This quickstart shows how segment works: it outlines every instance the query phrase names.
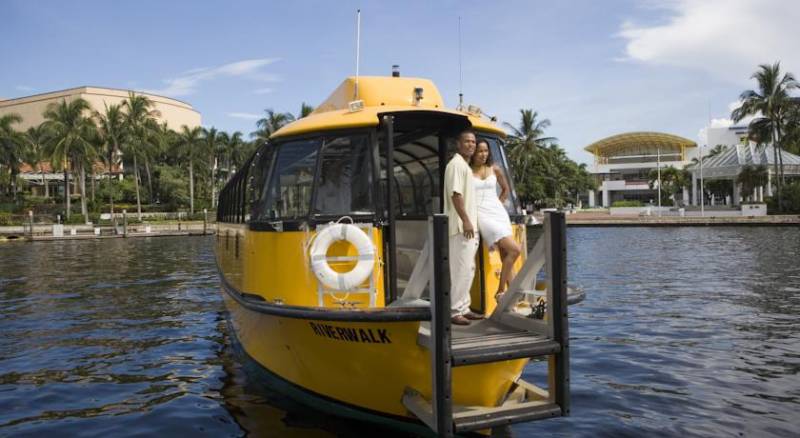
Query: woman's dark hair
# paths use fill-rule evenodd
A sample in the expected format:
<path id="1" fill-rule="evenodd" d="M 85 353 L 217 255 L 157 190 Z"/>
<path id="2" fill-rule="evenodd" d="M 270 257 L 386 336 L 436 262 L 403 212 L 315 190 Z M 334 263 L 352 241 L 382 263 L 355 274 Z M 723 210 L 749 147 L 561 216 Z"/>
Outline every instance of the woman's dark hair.
<path id="1" fill-rule="evenodd" d="M 479 138 L 476 143 L 475 154 L 474 152 L 470 160 L 470 165 L 473 164 L 474 157 L 476 156 L 478 147 L 481 143 L 486 144 L 487 148 L 487 157 L 484 165 L 489 166 L 493 166 L 493 160 L 490 146 L 488 140 L 484 138 Z"/>

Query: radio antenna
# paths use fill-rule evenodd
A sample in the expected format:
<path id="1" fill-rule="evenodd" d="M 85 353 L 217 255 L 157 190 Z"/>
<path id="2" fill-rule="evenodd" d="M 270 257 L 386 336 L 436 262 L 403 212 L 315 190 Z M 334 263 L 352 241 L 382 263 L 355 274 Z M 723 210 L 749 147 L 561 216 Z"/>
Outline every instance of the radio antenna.
<path id="1" fill-rule="evenodd" d="M 459 75 L 459 104 L 458 108 L 459 110 L 463 109 L 463 85 L 462 62 L 461 37 L 461 15 L 458 18 L 458 53 Z"/>
<path id="2" fill-rule="evenodd" d="M 357 11 L 357 24 L 356 47 L 356 70 L 354 92 L 354 100 L 358 100 L 359 93 L 358 86 L 359 75 L 360 53 L 360 21 L 361 13 L 359 8 Z"/>

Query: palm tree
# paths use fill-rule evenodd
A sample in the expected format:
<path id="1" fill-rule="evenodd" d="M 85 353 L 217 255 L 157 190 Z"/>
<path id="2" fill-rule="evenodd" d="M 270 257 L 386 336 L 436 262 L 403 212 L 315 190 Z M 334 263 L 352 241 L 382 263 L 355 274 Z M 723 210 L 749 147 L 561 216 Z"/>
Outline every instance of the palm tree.
<path id="1" fill-rule="evenodd" d="M 44 163 L 46 156 L 45 148 L 46 134 L 44 127 L 41 125 L 30 127 L 25 133 L 25 137 L 28 147 L 27 161 L 34 169 L 38 167 L 38 169 L 41 175 L 41 179 L 45 192 L 45 198 L 49 198 L 49 185 L 45 179 Z"/>
<path id="2" fill-rule="evenodd" d="M 109 183 L 111 179 L 110 175 L 121 151 L 120 149 L 125 135 L 125 114 L 121 105 L 113 105 L 106 105 L 103 113 L 95 111 L 94 116 L 104 148 L 103 158 L 109 173 Z M 113 190 L 109 190 L 110 205 L 112 217 L 114 212 L 113 201 Z"/>
<path id="3" fill-rule="evenodd" d="M 251 138 L 263 141 L 268 140 L 271 135 L 285 125 L 294 121 L 295 117 L 290 113 L 278 113 L 271 109 L 265 109 L 266 117 L 257 120 L 256 125 L 258 129 L 250 134 Z"/>
<path id="4" fill-rule="evenodd" d="M 771 65 L 761 64 L 758 69 L 751 77 L 757 81 L 759 87 L 758 91 L 746 90 L 740 96 L 741 106 L 733 111 L 731 116 L 733 120 L 737 122 L 748 116 L 757 116 L 750 124 L 753 131 L 757 131 L 761 136 L 770 135 L 764 139 L 772 142 L 775 165 L 775 172 L 777 176 L 777 193 L 779 210 L 783 212 L 782 187 L 784 181 L 782 156 L 781 151 L 782 137 L 785 131 L 785 122 L 791 103 L 788 92 L 800 86 L 791 73 L 781 74 L 779 61 Z"/>
<path id="5" fill-rule="evenodd" d="M 209 164 L 211 168 L 210 189 L 211 203 L 212 209 L 215 205 L 216 191 L 216 171 L 219 165 L 219 158 L 223 150 L 222 148 L 225 140 L 223 133 L 218 132 L 216 128 L 213 127 L 209 128 L 202 128 L 202 132 L 204 144 L 203 147 L 210 155 Z"/>
<path id="6" fill-rule="evenodd" d="M 544 137 L 544 130 L 550 126 L 549 119 L 537 120 L 539 114 L 531 109 L 520 109 L 520 126 L 514 126 L 507 122 L 503 125 L 511 132 L 506 146 L 508 153 L 508 157 L 516 171 L 517 179 L 517 188 L 521 197 L 533 202 L 542 201 L 549 197 L 556 199 L 559 192 L 555 172 L 558 167 L 555 158 L 556 152 L 547 152 L 547 146 L 554 143 L 558 140 L 553 137 Z"/>
<path id="7" fill-rule="evenodd" d="M 81 210 L 86 222 L 88 222 L 88 211 L 86 207 L 85 184 L 85 165 L 96 157 L 95 143 L 97 134 L 96 127 L 91 118 L 84 115 L 92 110 L 89 103 L 81 97 L 68 103 L 64 99 L 59 103 L 50 103 L 43 114 L 45 119 L 43 123 L 46 134 L 47 153 L 50 157 L 54 167 L 63 166 L 65 178 L 65 196 L 66 220 L 70 215 L 69 176 L 70 167 L 77 171 L 80 180 Z"/>
<path id="8" fill-rule="evenodd" d="M 304 102 L 302 102 L 301 105 L 301 109 L 299 115 L 296 119 L 300 119 L 306 117 L 311 114 L 314 110 L 315 108 L 312 106 L 308 105 Z"/>
<path id="9" fill-rule="evenodd" d="M 161 116 L 158 111 L 151 109 L 154 105 L 152 101 L 147 97 L 130 92 L 128 98 L 122 104 L 126 111 L 125 118 L 124 152 L 130 155 L 133 160 L 134 176 L 137 204 L 137 211 L 138 217 L 141 221 L 140 171 L 138 164 L 139 157 L 145 158 L 152 134 L 153 126 L 156 117 Z"/>
<path id="10" fill-rule="evenodd" d="M 767 170 L 766 166 L 762 165 L 754 166 L 746 165 L 741 170 L 736 179 L 736 183 L 741 184 L 743 192 L 750 194 L 756 199 L 755 188 L 766 185 L 768 181 Z"/>
<path id="11" fill-rule="evenodd" d="M 222 131 L 219 135 L 219 139 L 220 143 L 218 156 L 220 173 L 219 178 L 222 182 L 226 182 L 233 173 L 240 163 L 245 143 L 243 139 L 241 131 L 236 131 L 231 134 Z"/>
<path id="12" fill-rule="evenodd" d="M 245 142 L 242 138 L 242 132 L 236 131 L 229 137 L 228 142 L 225 146 L 225 150 L 227 157 L 228 164 L 226 180 L 231 177 L 239 166 L 241 166 L 245 158 Z"/>
<path id="13" fill-rule="evenodd" d="M 527 168 L 531 161 L 535 160 L 539 149 L 557 141 L 556 137 L 543 137 L 545 129 L 551 125 L 549 119 L 537 120 L 538 112 L 528 109 L 520 109 L 521 118 L 520 125 L 516 127 L 505 121 L 503 125 L 511 131 L 508 142 L 509 152 L 509 156 L 515 163 L 523 168 Z"/>
<path id="14" fill-rule="evenodd" d="M 783 140 L 784 140 L 783 149 L 795 154 L 800 154 L 800 97 L 790 98 L 791 104 L 787 116 L 786 131 Z"/>
<path id="15" fill-rule="evenodd" d="M 189 167 L 189 182 L 190 204 L 190 213 L 194 215 L 194 162 L 201 152 L 196 149 L 202 147 L 203 143 L 202 128 L 198 126 L 193 128 L 183 125 L 178 135 L 176 145 L 179 150 L 179 153 L 187 159 Z"/>
<path id="16" fill-rule="evenodd" d="M 26 142 L 22 134 L 14 129 L 12 125 L 21 123 L 23 119 L 19 114 L 13 113 L 0 116 L 0 165 L 6 165 L 10 170 L 10 186 L 13 193 L 15 203 L 17 199 L 17 194 L 16 177 L 19 172 L 19 166 L 24 153 Z"/>

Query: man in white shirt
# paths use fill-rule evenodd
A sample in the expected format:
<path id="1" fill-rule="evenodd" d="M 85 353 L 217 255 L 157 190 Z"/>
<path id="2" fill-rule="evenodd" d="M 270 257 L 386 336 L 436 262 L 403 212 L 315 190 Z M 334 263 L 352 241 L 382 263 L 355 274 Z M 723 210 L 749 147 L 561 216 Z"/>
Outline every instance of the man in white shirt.
<path id="1" fill-rule="evenodd" d="M 459 134 L 457 142 L 457 151 L 446 167 L 444 179 L 444 196 L 445 200 L 444 211 L 448 216 L 449 226 L 449 261 L 451 285 L 451 323 L 459 325 L 469 325 L 471 320 L 483 319 L 483 316 L 470 312 L 470 291 L 475 271 L 475 257 L 479 244 L 477 229 L 477 206 L 469 161 L 476 149 L 476 134 L 471 130 L 465 130 Z"/>

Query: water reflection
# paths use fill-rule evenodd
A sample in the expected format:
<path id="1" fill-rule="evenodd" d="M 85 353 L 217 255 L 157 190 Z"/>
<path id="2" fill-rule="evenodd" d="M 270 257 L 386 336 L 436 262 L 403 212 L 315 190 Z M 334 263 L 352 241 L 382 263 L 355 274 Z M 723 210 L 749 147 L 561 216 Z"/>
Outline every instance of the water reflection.
<path id="1" fill-rule="evenodd" d="M 157 238 L 26 244 L 0 244 L 0 422 L 0 435 L 182 435 L 198 433 L 217 436 L 398 436 L 402 434 L 308 410 L 271 389 L 269 382 L 254 378 L 231 346 L 216 276 L 211 238 Z M 568 237 L 570 281 L 587 289 L 587 300 L 571 309 L 572 417 L 520 425 L 494 432 L 496 436 L 561 435 L 722 435 L 791 436 L 798 428 L 794 413 L 800 408 L 800 274 L 796 257 L 800 252 L 800 231 L 796 228 L 569 228 Z M 532 365 L 525 371 L 525 379 L 542 380 L 542 372 Z"/>

